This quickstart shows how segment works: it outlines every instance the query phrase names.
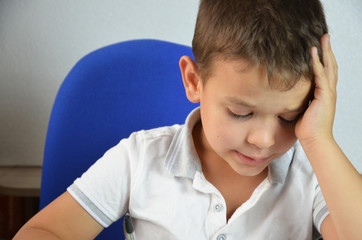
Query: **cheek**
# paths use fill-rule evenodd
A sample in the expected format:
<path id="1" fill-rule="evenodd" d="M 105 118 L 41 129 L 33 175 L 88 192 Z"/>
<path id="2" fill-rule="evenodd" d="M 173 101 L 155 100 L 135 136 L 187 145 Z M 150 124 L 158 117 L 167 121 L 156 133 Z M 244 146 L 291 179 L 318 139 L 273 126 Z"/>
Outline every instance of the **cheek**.
<path id="1" fill-rule="evenodd" d="M 229 137 L 228 130 L 225 126 L 220 124 L 221 123 L 216 121 L 213 123 L 209 123 L 209 125 L 204 128 L 207 133 L 208 137 L 207 135 L 209 141 L 211 145 L 218 146 L 225 145 L 225 142 L 229 142 Z"/>
<path id="2" fill-rule="evenodd" d="M 214 126 L 218 126 L 212 131 L 214 131 L 213 140 L 212 140 L 215 146 L 221 150 L 221 148 L 224 150 L 235 149 L 239 148 L 242 144 L 244 142 L 245 136 L 244 132 L 241 130 L 244 128 L 239 125 L 241 124 L 234 124 L 231 122 L 225 121 Z"/>
<path id="3" fill-rule="evenodd" d="M 209 117 L 210 121 L 203 123 L 204 130 L 207 138 L 210 144 L 216 150 L 221 150 L 227 148 L 231 148 L 239 143 L 241 139 L 240 133 L 239 135 L 240 130 L 224 118 L 216 115 L 214 115 Z"/>

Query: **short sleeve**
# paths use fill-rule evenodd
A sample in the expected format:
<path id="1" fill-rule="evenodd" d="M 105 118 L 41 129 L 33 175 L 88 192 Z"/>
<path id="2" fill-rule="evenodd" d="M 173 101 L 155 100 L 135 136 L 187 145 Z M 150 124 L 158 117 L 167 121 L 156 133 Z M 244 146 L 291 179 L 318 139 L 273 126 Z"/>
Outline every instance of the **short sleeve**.
<path id="1" fill-rule="evenodd" d="M 138 151 L 141 143 L 137 139 L 133 133 L 130 138 L 122 140 L 120 143 L 106 152 L 103 157 L 96 161 L 81 177 L 76 179 L 72 185 L 67 190 L 84 209 L 99 223 L 104 227 L 107 227 L 122 217 L 127 210 L 130 192 L 132 175 L 134 174 L 138 159 Z"/>
<path id="2" fill-rule="evenodd" d="M 326 204 L 324 197 L 320 188 L 318 184 L 315 189 L 315 196 L 313 206 L 313 220 L 315 228 L 320 232 L 321 232 L 321 225 L 325 218 L 329 215 L 329 211 Z"/>

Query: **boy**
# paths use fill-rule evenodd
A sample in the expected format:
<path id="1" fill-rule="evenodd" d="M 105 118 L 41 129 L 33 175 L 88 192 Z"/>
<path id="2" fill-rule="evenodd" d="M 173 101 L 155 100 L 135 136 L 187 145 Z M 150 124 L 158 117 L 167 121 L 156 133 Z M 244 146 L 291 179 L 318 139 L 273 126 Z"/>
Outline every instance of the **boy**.
<path id="1" fill-rule="evenodd" d="M 200 102 L 200 108 L 191 112 L 184 126 L 173 126 L 135 133 L 110 150 L 62 195 L 28 222 L 14 239 L 91 239 L 128 211 L 134 220 L 137 239 L 312 239 L 313 225 L 322 233 L 324 239 L 356 239 L 362 235 L 362 183 L 361 178 L 335 142 L 332 133 L 336 99 L 337 67 L 330 43 L 321 3 L 316 0 L 257 1 L 253 0 L 201 0 L 193 44 L 195 61 L 185 56 L 179 61 L 187 97 L 191 102 Z M 102 173 L 107 172 L 106 179 Z"/>

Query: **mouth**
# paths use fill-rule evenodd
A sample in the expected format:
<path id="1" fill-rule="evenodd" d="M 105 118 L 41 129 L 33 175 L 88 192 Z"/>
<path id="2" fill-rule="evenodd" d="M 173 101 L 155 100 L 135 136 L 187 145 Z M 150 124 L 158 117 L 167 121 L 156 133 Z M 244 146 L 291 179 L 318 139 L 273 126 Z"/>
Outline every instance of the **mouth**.
<path id="1" fill-rule="evenodd" d="M 261 157 L 247 156 L 237 151 L 235 151 L 239 159 L 244 163 L 248 165 L 255 166 L 262 165 L 266 163 L 270 158 L 271 157 Z"/>

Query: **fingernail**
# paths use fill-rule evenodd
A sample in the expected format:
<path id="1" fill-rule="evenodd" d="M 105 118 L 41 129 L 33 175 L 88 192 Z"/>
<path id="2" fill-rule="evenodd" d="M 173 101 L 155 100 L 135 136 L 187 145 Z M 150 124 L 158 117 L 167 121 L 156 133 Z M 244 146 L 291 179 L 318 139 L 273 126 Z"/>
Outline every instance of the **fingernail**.
<path id="1" fill-rule="evenodd" d="M 313 47 L 312 50 L 312 54 L 314 55 L 318 55 L 318 49 L 315 47 Z"/>

